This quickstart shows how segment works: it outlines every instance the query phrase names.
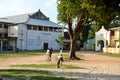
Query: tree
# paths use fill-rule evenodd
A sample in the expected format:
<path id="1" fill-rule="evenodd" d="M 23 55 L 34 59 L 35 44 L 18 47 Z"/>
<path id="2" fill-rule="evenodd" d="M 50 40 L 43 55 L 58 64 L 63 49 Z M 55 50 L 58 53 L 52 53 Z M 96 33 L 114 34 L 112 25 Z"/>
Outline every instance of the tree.
<path id="1" fill-rule="evenodd" d="M 56 42 L 59 43 L 61 49 L 63 49 L 63 47 L 64 41 L 63 43 L 64 37 L 62 35 L 58 35 L 58 39 L 56 39 Z"/>
<path id="2" fill-rule="evenodd" d="M 75 53 L 76 47 L 75 48 L 76 41 L 79 37 L 80 32 L 83 30 L 84 26 L 84 24 L 91 20 L 95 20 L 96 22 L 97 23 L 108 24 L 110 23 L 113 18 L 114 20 L 114 18 L 116 14 L 119 14 L 116 12 L 120 11 L 118 6 L 120 2 L 120 0 L 57 0 L 57 5 L 58 17 L 57 15 L 59 23 L 62 23 L 67 25 L 68 31 L 70 38 L 71 43 L 70 48 L 70 59 L 79 59 L 76 55 Z M 115 15 L 112 15 L 114 13 Z"/>
<path id="3" fill-rule="evenodd" d="M 115 19 L 113 19 L 110 25 L 110 27 L 119 27 L 120 25 L 120 15 L 117 15 Z"/>

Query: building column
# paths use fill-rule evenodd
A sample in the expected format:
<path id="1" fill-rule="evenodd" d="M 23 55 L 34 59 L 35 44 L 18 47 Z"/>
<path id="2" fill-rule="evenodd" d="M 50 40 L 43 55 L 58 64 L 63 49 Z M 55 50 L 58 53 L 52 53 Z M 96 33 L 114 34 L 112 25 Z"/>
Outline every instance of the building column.
<path id="1" fill-rule="evenodd" d="M 1 42 L 1 51 L 3 51 L 3 41 L 4 33 L 2 33 Z M 2 28 L 4 28 L 4 22 L 2 25 Z"/>
<path id="2" fill-rule="evenodd" d="M 3 43 L 1 39 L 1 41 L 1 52 L 2 50 Z"/>

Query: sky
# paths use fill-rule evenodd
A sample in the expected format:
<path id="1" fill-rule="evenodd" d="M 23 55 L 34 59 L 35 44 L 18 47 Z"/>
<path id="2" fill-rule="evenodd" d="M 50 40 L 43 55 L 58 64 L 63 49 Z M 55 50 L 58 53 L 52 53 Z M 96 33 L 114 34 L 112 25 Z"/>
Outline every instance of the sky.
<path id="1" fill-rule="evenodd" d="M 40 9 L 42 13 L 46 15 L 46 16 L 50 18 L 50 20 L 57 23 L 57 10 L 56 5 L 57 7 L 56 1 L 58 0 L 0 0 L 0 17 L 4 17 L 16 15 L 30 13 L 36 12 Z"/>

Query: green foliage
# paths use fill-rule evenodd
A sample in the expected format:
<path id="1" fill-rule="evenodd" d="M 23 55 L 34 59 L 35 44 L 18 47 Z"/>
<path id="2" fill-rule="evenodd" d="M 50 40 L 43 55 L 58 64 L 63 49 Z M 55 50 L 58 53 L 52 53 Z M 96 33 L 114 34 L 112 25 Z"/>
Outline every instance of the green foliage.
<path id="1" fill-rule="evenodd" d="M 11 52 L 7 51 L 5 52 L 1 52 L 0 54 L 0 58 L 5 58 L 18 57 L 24 57 L 37 56 L 44 55 L 45 53 L 45 51 L 25 51 L 15 52 Z"/>
<path id="2" fill-rule="evenodd" d="M 120 7 L 119 6 L 120 0 L 84 0 L 84 3 L 82 5 L 83 8 L 87 9 L 90 15 L 90 18 L 93 19 L 98 23 L 103 25 L 107 25 L 110 24 L 111 21 L 118 15 L 120 15 L 120 9 L 119 11 Z"/>
<path id="3" fill-rule="evenodd" d="M 66 79 L 62 77 L 55 77 L 55 75 L 52 75 L 49 71 L 39 70 L 25 70 L 19 69 L 21 70 L 15 69 L 8 69 L 6 70 L 0 70 L 0 79 L 1 77 L 4 78 L 6 80 L 68 80 L 70 79 Z"/>
<path id="4" fill-rule="evenodd" d="M 17 67 L 30 68 L 44 68 L 53 69 L 57 68 L 56 65 L 57 64 L 25 64 L 21 65 L 13 65 L 10 67 Z M 75 66 L 73 65 L 69 65 L 63 64 L 62 63 L 61 68 L 68 69 L 83 69 L 85 68 Z"/>
<path id="5" fill-rule="evenodd" d="M 93 39 L 95 36 L 95 31 L 91 29 L 90 31 L 89 29 L 88 39 Z"/>
<path id="6" fill-rule="evenodd" d="M 85 24 L 90 22 L 91 20 L 95 22 L 95 24 L 100 25 L 100 26 L 97 26 L 96 29 L 97 30 L 102 26 L 105 26 L 110 24 L 113 19 L 118 15 L 120 15 L 120 11 L 119 8 L 120 10 L 119 3 L 120 5 L 120 0 L 57 0 L 57 6 L 58 16 L 57 16 L 59 23 L 63 23 L 68 25 L 68 29 L 71 41 L 72 46 L 71 45 L 70 52 L 70 58 L 75 57 L 77 56 L 73 56 L 75 53 L 75 44 L 72 44 L 73 42 L 75 43 L 78 38 L 80 33 L 82 32 L 84 28 L 83 27 Z"/>
<path id="7" fill-rule="evenodd" d="M 102 40 L 97 40 L 97 44 L 103 44 L 104 41 Z"/>
<path id="8" fill-rule="evenodd" d="M 86 25 L 85 25 L 82 31 L 83 40 L 86 42 L 88 38 L 89 34 L 89 31 L 91 26 L 88 24 Z"/>
<path id="9" fill-rule="evenodd" d="M 82 2 L 84 1 L 82 0 L 57 0 L 57 6 L 58 16 L 57 17 L 59 22 L 62 23 L 66 23 L 67 24 L 68 19 L 72 22 L 73 21 L 74 23 L 74 19 L 75 21 L 78 16 L 79 18 L 79 15 L 83 12 L 81 11 L 85 11 L 80 7 Z"/>
<path id="10" fill-rule="evenodd" d="M 58 39 L 56 39 L 56 42 L 59 43 L 60 47 L 61 49 L 64 43 L 63 41 L 64 39 L 65 38 L 61 35 L 58 35 Z"/>
<path id="11" fill-rule="evenodd" d="M 119 27 L 120 25 L 120 15 L 117 15 L 115 19 L 113 19 L 110 25 L 110 27 Z"/>

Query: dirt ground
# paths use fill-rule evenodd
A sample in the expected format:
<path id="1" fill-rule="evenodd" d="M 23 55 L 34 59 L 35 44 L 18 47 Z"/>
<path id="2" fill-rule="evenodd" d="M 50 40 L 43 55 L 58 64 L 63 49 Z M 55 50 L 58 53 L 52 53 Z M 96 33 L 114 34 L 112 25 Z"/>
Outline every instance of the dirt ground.
<path id="1" fill-rule="evenodd" d="M 109 57 L 107 56 L 98 55 L 93 52 L 77 52 L 83 54 L 84 56 L 83 60 L 75 61 L 63 62 L 63 64 L 69 64 L 78 66 L 86 68 L 84 69 L 57 69 L 57 68 L 50 70 L 52 69 L 41 69 L 43 70 L 47 70 L 51 71 L 54 75 L 62 77 L 67 77 L 72 79 L 76 78 L 74 79 L 83 80 L 120 80 L 120 58 Z M 5 60 L 1 58 L 0 61 L 0 69 L 6 69 L 11 68 L 10 65 L 25 64 L 36 64 L 51 63 L 55 63 L 56 65 L 56 61 L 53 61 L 53 60 L 49 62 L 45 60 L 45 55 L 41 56 L 37 56 L 29 57 L 19 57 L 9 58 Z M 55 54 L 51 57 L 55 57 L 56 54 Z"/>

